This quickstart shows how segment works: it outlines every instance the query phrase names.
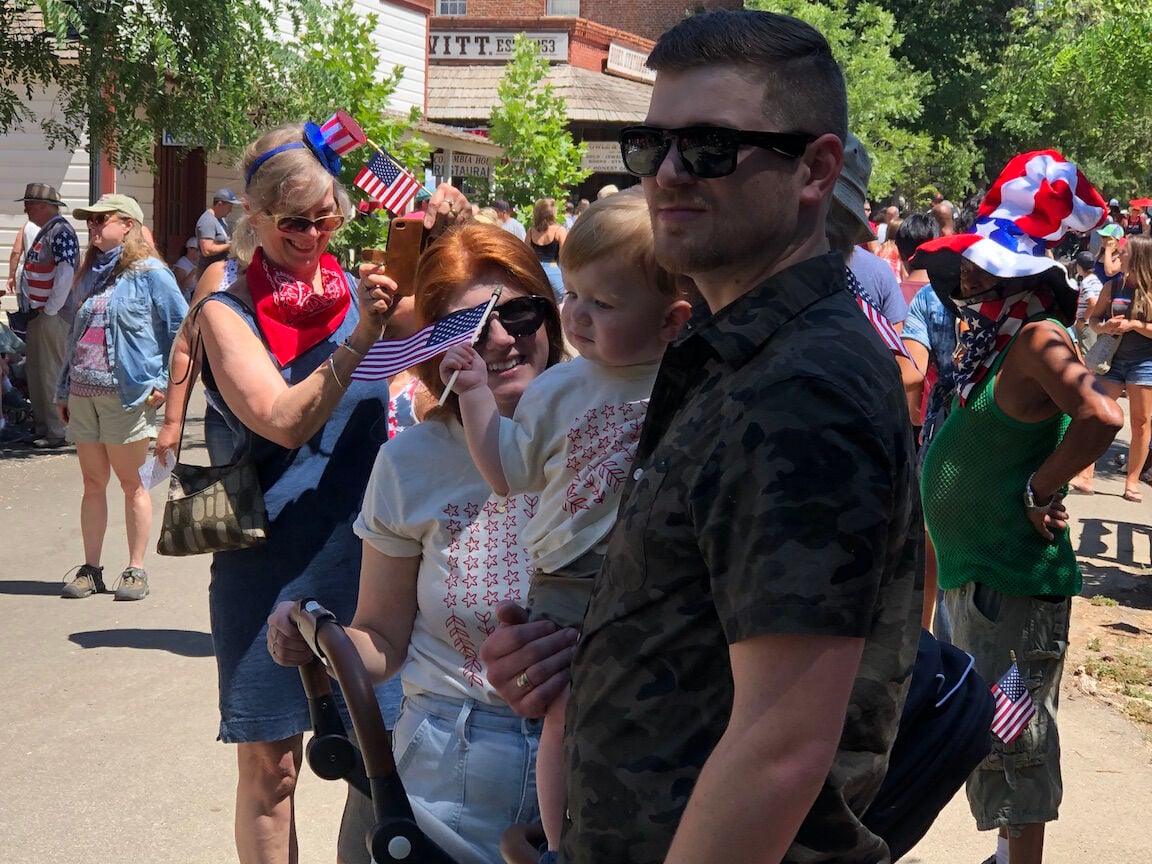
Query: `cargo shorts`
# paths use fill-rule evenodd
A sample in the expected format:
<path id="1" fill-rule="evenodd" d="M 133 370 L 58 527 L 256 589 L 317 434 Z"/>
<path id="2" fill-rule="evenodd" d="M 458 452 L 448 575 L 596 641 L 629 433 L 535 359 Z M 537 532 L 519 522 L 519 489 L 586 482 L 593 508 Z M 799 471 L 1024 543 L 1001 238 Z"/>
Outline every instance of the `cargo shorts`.
<path id="1" fill-rule="evenodd" d="M 1069 632 L 1071 597 L 1010 596 L 978 583 L 971 582 L 943 593 L 951 623 L 953 643 L 974 656 L 976 669 L 991 686 L 1011 667 L 1011 654 L 1014 650 L 1022 679 L 1036 707 L 1036 713 L 1019 737 L 1007 745 L 991 733 L 992 751 L 967 781 L 967 797 L 979 831 L 1056 821 L 1062 797 L 1059 736 L 1056 720 L 1060 685 Z"/>

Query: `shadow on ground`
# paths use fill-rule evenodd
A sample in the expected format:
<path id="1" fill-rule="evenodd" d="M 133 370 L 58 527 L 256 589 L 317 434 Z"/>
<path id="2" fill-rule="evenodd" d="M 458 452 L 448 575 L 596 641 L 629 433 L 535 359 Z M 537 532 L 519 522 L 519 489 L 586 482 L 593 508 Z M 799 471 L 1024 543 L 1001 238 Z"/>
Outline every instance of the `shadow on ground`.
<path id="1" fill-rule="evenodd" d="M 160 650 L 187 657 L 210 657 L 214 654 L 211 634 L 195 631 L 172 629 L 148 629 L 132 628 L 125 629 L 88 631 L 74 633 L 69 636 L 70 641 L 85 649 L 100 648 L 130 648 L 146 650 Z"/>
<path id="2" fill-rule="evenodd" d="M 4 594 L 28 596 L 38 595 L 43 596 L 58 596 L 63 586 L 62 580 L 57 579 L 52 581 L 20 580 L 0 580 L 0 594 Z"/>

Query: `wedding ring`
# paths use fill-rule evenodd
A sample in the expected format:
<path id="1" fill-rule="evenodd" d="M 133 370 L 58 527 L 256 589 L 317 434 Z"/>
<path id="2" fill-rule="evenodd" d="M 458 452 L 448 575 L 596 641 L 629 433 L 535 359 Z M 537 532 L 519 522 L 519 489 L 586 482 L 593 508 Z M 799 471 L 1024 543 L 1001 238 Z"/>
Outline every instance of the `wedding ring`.
<path id="1" fill-rule="evenodd" d="M 515 682 L 519 688 L 526 690 L 535 687 L 528 676 L 526 668 L 516 677 Z"/>

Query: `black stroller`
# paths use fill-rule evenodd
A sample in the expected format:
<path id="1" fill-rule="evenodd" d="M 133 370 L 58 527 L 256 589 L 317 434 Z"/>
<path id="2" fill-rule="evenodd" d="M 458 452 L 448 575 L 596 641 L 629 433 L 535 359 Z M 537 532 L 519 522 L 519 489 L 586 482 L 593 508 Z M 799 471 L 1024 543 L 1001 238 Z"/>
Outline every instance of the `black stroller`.
<path id="1" fill-rule="evenodd" d="M 300 600 L 291 617 L 316 657 L 300 669 L 314 733 L 306 748 L 306 760 L 316 774 L 326 780 L 344 780 L 371 799 L 375 823 L 364 840 L 374 862 L 404 862 L 408 864 L 472 864 L 481 860 L 467 844 L 429 813 L 414 811 L 398 775 L 392 753 L 391 738 L 382 718 L 372 683 L 357 651 L 334 615 L 314 600 Z M 332 694 L 329 668 L 340 685 L 360 747 L 350 741 Z"/>

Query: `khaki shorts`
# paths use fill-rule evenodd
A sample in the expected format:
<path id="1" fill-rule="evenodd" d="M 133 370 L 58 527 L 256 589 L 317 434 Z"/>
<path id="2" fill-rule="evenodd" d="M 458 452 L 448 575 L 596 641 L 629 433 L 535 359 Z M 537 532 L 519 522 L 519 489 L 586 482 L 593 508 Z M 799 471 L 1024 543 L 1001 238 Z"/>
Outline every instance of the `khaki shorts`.
<path id="1" fill-rule="evenodd" d="M 531 575 L 528 602 L 530 620 L 548 619 L 561 627 L 571 627 L 581 629 L 595 579 L 605 556 L 595 552 L 589 552 L 552 574 L 537 570 Z"/>
<path id="2" fill-rule="evenodd" d="M 126 444 L 156 437 L 156 408 L 142 404 L 126 410 L 117 395 L 89 397 L 70 396 L 68 401 L 69 419 L 66 435 L 67 441 L 76 444 L 83 443 Z"/>
<path id="3" fill-rule="evenodd" d="M 1008 746 L 992 735 L 993 750 L 967 780 L 967 796 L 979 830 L 1056 821 L 1062 797 L 1059 736 L 1056 722 L 1061 674 L 1068 642 L 1071 599 L 1066 597 L 1018 597 L 1006 595 L 980 584 L 970 583 L 943 593 L 951 623 L 953 643 L 974 656 L 976 669 L 990 685 L 999 680 L 1011 665 L 1010 651 L 1015 651 L 1020 673 L 1036 707 L 1036 714 L 1019 737 Z"/>

